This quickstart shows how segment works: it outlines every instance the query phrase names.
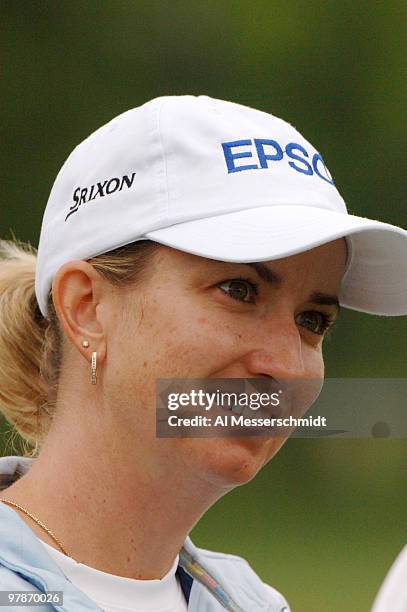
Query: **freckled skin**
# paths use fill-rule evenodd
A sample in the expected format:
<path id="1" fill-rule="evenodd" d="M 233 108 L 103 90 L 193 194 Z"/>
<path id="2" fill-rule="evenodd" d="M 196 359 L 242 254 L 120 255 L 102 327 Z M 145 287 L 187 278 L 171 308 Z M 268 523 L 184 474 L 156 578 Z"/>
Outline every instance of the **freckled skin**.
<path id="1" fill-rule="evenodd" d="M 246 266 L 209 260 L 164 247 L 157 254 L 142 291 L 143 318 L 140 323 L 141 290 L 115 296 L 118 302 L 113 308 L 120 307 L 133 314 L 114 333 L 122 341 L 109 345 L 104 376 L 111 403 L 116 406 L 117 428 L 124 437 L 132 436 L 140 449 L 144 449 L 146 468 L 156 469 L 160 462 L 168 462 L 185 474 L 189 472 L 227 489 L 250 480 L 257 472 L 279 449 L 285 440 L 278 438 L 155 439 L 155 379 L 160 378 L 220 378 L 272 376 L 276 378 L 302 376 L 312 378 L 323 378 L 322 337 L 296 325 L 295 317 L 298 313 L 317 308 L 307 302 L 309 294 L 314 291 L 337 294 L 346 261 L 345 240 L 340 239 L 296 256 L 264 263 L 283 277 L 283 286 L 276 290 L 260 280 L 260 295 L 256 305 L 242 303 L 234 300 L 214 285 L 224 280 L 244 276 L 259 281 L 257 274 Z M 120 364 L 115 379 L 109 377 L 109 361 Z M 331 306 L 319 306 L 321 310 L 332 314 L 336 310 Z"/>
<path id="2" fill-rule="evenodd" d="M 139 283 L 128 290 L 108 284 L 88 262 L 75 261 L 62 265 L 53 281 L 53 298 L 66 340 L 56 411 L 49 433 L 39 455 L 29 472 L 8 488 L 9 498 L 29 509 L 56 533 L 75 559 L 94 568 L 123 577 L 149 579 L 161 578 L 168 572 L 188 533 L 210 506 L 231 489 L 250 480 L 283 444 L 284 439 L 262 437 L 234 438 L 156 438 L 155 385 L 157 378 L 323 378 L 322 336 L 308 326 L 315 313 L 333 314 L 335 307 L 309 302 L 311 292 L 338 294 L 347 252 L 342 239 L 295 256 L 263 263 L 283 279 L 280 289 L 266 284 L 250 266 L 213 261 L 165 247 L 159 248 Z M 243 277 L 258 285 L 258 292 L 244 280 L 250 301 L 243 301 L 230 291 L 230 280 Z M 98 385 L 89 384 L 90 354 L 81 344 L 88 337 L 91 349 L 98 352 Z M 48 535 L 22 513 L 20 515 L 41 539 Z M 53 546 L 50 536 L 45 541 Z"/>

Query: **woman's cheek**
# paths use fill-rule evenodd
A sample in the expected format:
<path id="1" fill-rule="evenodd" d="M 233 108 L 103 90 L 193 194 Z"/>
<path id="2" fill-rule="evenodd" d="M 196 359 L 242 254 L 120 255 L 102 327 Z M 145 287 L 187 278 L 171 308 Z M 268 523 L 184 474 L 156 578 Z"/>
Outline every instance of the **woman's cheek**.
<path id="1" fill-rule="evenodd" d="M 191 332 L 199 342 L 200 346 L 205 346 L 205 349 L 218 354 L 229 355 L 233 358 L 233 355 L 238 348 L 238 344 L 242 342 L 243 334 L 241 327 L 232 324 L 223 320 L 211 320 L 206 317 L 202 316 L 197 319 Z"/>
<path id="2" fill-rule="evenodd" d="M 322 343 L 316 347 L 314 347 L 307 351 L 306 372 L 306 378 L 312 378 L 319 379 L 324 377 L 324 361 L 322 349 Z"/>

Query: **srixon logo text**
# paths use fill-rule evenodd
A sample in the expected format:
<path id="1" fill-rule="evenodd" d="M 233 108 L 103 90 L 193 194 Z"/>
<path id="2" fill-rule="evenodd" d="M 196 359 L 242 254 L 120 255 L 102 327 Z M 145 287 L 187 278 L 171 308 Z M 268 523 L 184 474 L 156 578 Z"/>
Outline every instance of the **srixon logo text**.
<path id="1" fill-rule="evenodd" d="M 69 211 L 65 219 L 65 221 L 73 214 L 78 211 L 82 204 L 107 196 L 124 189 L 130 189 L 134 183 L 135 171 L 130 175 L 123 175 L 121 178 L 115 177 L 99 182 L 87 187 L 80 187 L 75 188 L 72 198 L 74 203 L 69 209 Z"/>

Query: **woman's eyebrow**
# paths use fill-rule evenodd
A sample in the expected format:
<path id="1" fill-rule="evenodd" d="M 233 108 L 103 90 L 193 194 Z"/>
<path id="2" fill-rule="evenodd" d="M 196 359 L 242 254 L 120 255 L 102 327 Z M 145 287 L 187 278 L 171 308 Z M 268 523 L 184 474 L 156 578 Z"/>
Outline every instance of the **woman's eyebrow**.
<path id="1" fill-rule="evenodd" d="M 257 273 L 259 277 L 276 288 L 281 286 L 283 281 L 282 277 L 277 273 L 266 266 L 258 262 L 246 263 L 243 265 L 247 265 L 253 268 Z M 331 294 L 319 292 L 313 292 L 309 297 L 309 301 L 321 305 L 326 305 L 335 306 L 338 312 L 340 311 L 340 306 L 338 296 Z"/>
<path id="2" fill-rule="evenodd" d="M 340 306 L 338 298 L 336 295 L 318 292 L 315 292 L 310 295 L 309 300 L 311 302 L 322 305 L 331 305 L 335 306 L 338 312 L 340 311 Z"/>
<path id="3" fill-rule="evenodd" d="M 253 268 L 257 272 L 258 276 L 266 282 L 277 288 L 281 286 L 282 282 L 282 277 L 277 273 L 268 268 L 265 265 L 258 262 L 252 263 L 246 263 L 243 265 L 247 265 Z"/>

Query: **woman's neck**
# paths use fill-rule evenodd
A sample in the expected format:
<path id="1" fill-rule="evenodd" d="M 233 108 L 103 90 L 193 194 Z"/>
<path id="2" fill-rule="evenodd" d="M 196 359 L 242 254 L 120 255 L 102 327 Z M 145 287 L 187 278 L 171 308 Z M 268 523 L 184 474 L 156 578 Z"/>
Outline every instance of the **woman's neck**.
<path id="1" fill-rule="evenodd" d="M 53 438 L 49 438 L 28 473 L 3 492 L 3 497 L 19 504 L 43 522 L 61 542 L 69 555 L 79 562 L 105 572 L 135 579 L 160 579 L 168 573 L 189 532 L 202 515 L 221 495 L 218 489 L 204 481 L 193 480 L 187 471 L 175 470 L 169 465 L 155 469 L 153 457 L 137 457 L 111 445 L 104 445 L 102 435 L 97 445 L 82 443 L 73 435 L 63 446 L 56 447 Z M 37 536 L 52 546 L 58 548 L 50 536 L 28 516 L 18 511 L 21 517 Z"/>

